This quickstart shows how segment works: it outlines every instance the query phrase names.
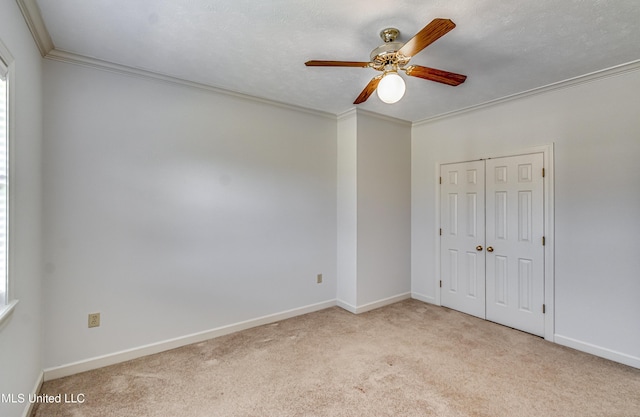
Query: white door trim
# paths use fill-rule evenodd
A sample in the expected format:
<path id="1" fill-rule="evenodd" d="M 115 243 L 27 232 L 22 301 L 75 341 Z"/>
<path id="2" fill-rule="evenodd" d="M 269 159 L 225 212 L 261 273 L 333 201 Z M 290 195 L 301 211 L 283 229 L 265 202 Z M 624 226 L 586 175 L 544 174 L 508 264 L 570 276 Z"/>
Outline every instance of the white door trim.
<path id="1" fill-rule="evenodd" d="M 440 161 L 435 163 L 435 179 L 439 181 L 441 165 L 446 164 L 502 157 L 506 157 L 534 153 L 543 153 L 545 174 L 544 181 L 544 225 L 545 245 L 544 249 L 545 257 L 545 323 L 544 338 L 549 341 L 554 342 L 555 326 L 555 266 L 554 195 L 554 144 L 550 144 L 506 152 L 499 152 L 489 155 L 483 154 L 471 157 L 465 161 Z M 435 259 L 435 278 L 433 284 L 435 288 L 435 304 L 441 305 L 441 298 L 439 284 L 441 275 L 440 254 L 440 238 L 439 234 L 440 224 L 440 186 L 436 184 L 434 195 L 435 208 L 434 229 L 436 233 L 434 237 L 436 250 Z"/>

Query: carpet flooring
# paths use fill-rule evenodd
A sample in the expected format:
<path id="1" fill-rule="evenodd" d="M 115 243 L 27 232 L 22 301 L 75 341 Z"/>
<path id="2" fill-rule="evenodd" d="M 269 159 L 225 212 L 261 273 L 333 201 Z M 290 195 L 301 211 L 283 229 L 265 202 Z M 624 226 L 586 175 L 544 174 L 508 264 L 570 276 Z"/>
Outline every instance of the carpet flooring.
<path id="1" fill-rule="evenodd" d="M 34 406 L 33 417 L 71 416 L 75 417 L 146 416 L 168 417 L 195 416 L 376 416 L 507 417 L 551 416 L 575 417 L 640 417 L 640 370 L 557 345 L 534 336 L 444 308 L 412 300 L 408 300 L 355 316 L 336 307 L 115 365 L 43 383 L 41 394 L 84 399 L 82 403 L 39 403 Z"/>

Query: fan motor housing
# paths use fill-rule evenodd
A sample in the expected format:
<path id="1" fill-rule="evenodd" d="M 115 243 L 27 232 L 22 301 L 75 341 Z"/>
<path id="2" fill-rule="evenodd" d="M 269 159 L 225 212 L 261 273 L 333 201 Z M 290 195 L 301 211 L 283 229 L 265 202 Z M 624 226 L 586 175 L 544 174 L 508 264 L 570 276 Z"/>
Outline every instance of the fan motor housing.
<path id="1" fill-rule="evenodd" d="M 399 36 L 400 32 L 397 28 L 390 27 L 381 30 L 379 36 L 385 43 L 374 49 L 370 55 L 371 66 L 376 70 L 383 71 L 390 69 L 396 70 L 403 67 L 408 63 L 409 59 L 397 54 L 397 51 L 405 44 L 401 42 L 396 42 L 397 37 Z"/>
<path id="2" fill-rule="evenodd" d="M 410 60 L 396 53 L 404 44 L 401 42 L 388 42 L 374 49 L 370 54 L 370 58 L 373 68 L 379 70 L 384 70 L 389 65 L 393 65 L 398 67 L 402 67 L 408 63 Z"/>

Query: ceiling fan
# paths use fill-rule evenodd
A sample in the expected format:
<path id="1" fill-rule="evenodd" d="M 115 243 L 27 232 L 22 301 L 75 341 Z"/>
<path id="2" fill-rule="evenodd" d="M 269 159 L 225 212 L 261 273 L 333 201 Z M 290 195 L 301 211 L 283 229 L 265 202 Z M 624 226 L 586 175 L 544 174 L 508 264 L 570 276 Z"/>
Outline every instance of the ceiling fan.
<path id="1" fill-rule="evenodd" d="M 464 82 L 467 76 L 418 65 L 408 65 L 411 58 L 451 30 L 456 26 L 450 19 L 437 18 L 428 24 L 406 43 L 396 42 L 399 32 L 397 28 L 387 28 L 380 31 L 380 36 L 385 43 L 371 51 L 369 62 L 345 61 L 311 60 L 306 62 L 305 66 L 334 67 L 354 67 L 371 68 L 383 72 L 371 80 L 353 103 L 359 104 L 367 100 L 376 89 L 381 100 L 387 103 L 395 103 L 403 96 L 405 89 L 404 81 L 398 74 L 399 69 L 404 71 L 407 75 L 455 86 Z"/>

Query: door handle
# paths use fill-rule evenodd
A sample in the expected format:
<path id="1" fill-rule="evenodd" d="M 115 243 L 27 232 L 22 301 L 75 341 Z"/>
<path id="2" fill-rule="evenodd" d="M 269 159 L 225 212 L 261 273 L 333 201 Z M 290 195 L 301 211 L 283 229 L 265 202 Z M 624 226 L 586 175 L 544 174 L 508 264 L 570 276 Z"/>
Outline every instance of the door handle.
<path id="1" fill-rule="evenodd" d="M 483 249 L 484 248 L 480 245 L 479 244 L 476 248 L 477 251 L 482 251 Z"/>
<path id="2" fill-rule="evenodd" d="M 494 248 L 490 246 L 488 248 L 487 246 L 487 251 L 489 252 L 493 252 L 494 250 Z"/>

